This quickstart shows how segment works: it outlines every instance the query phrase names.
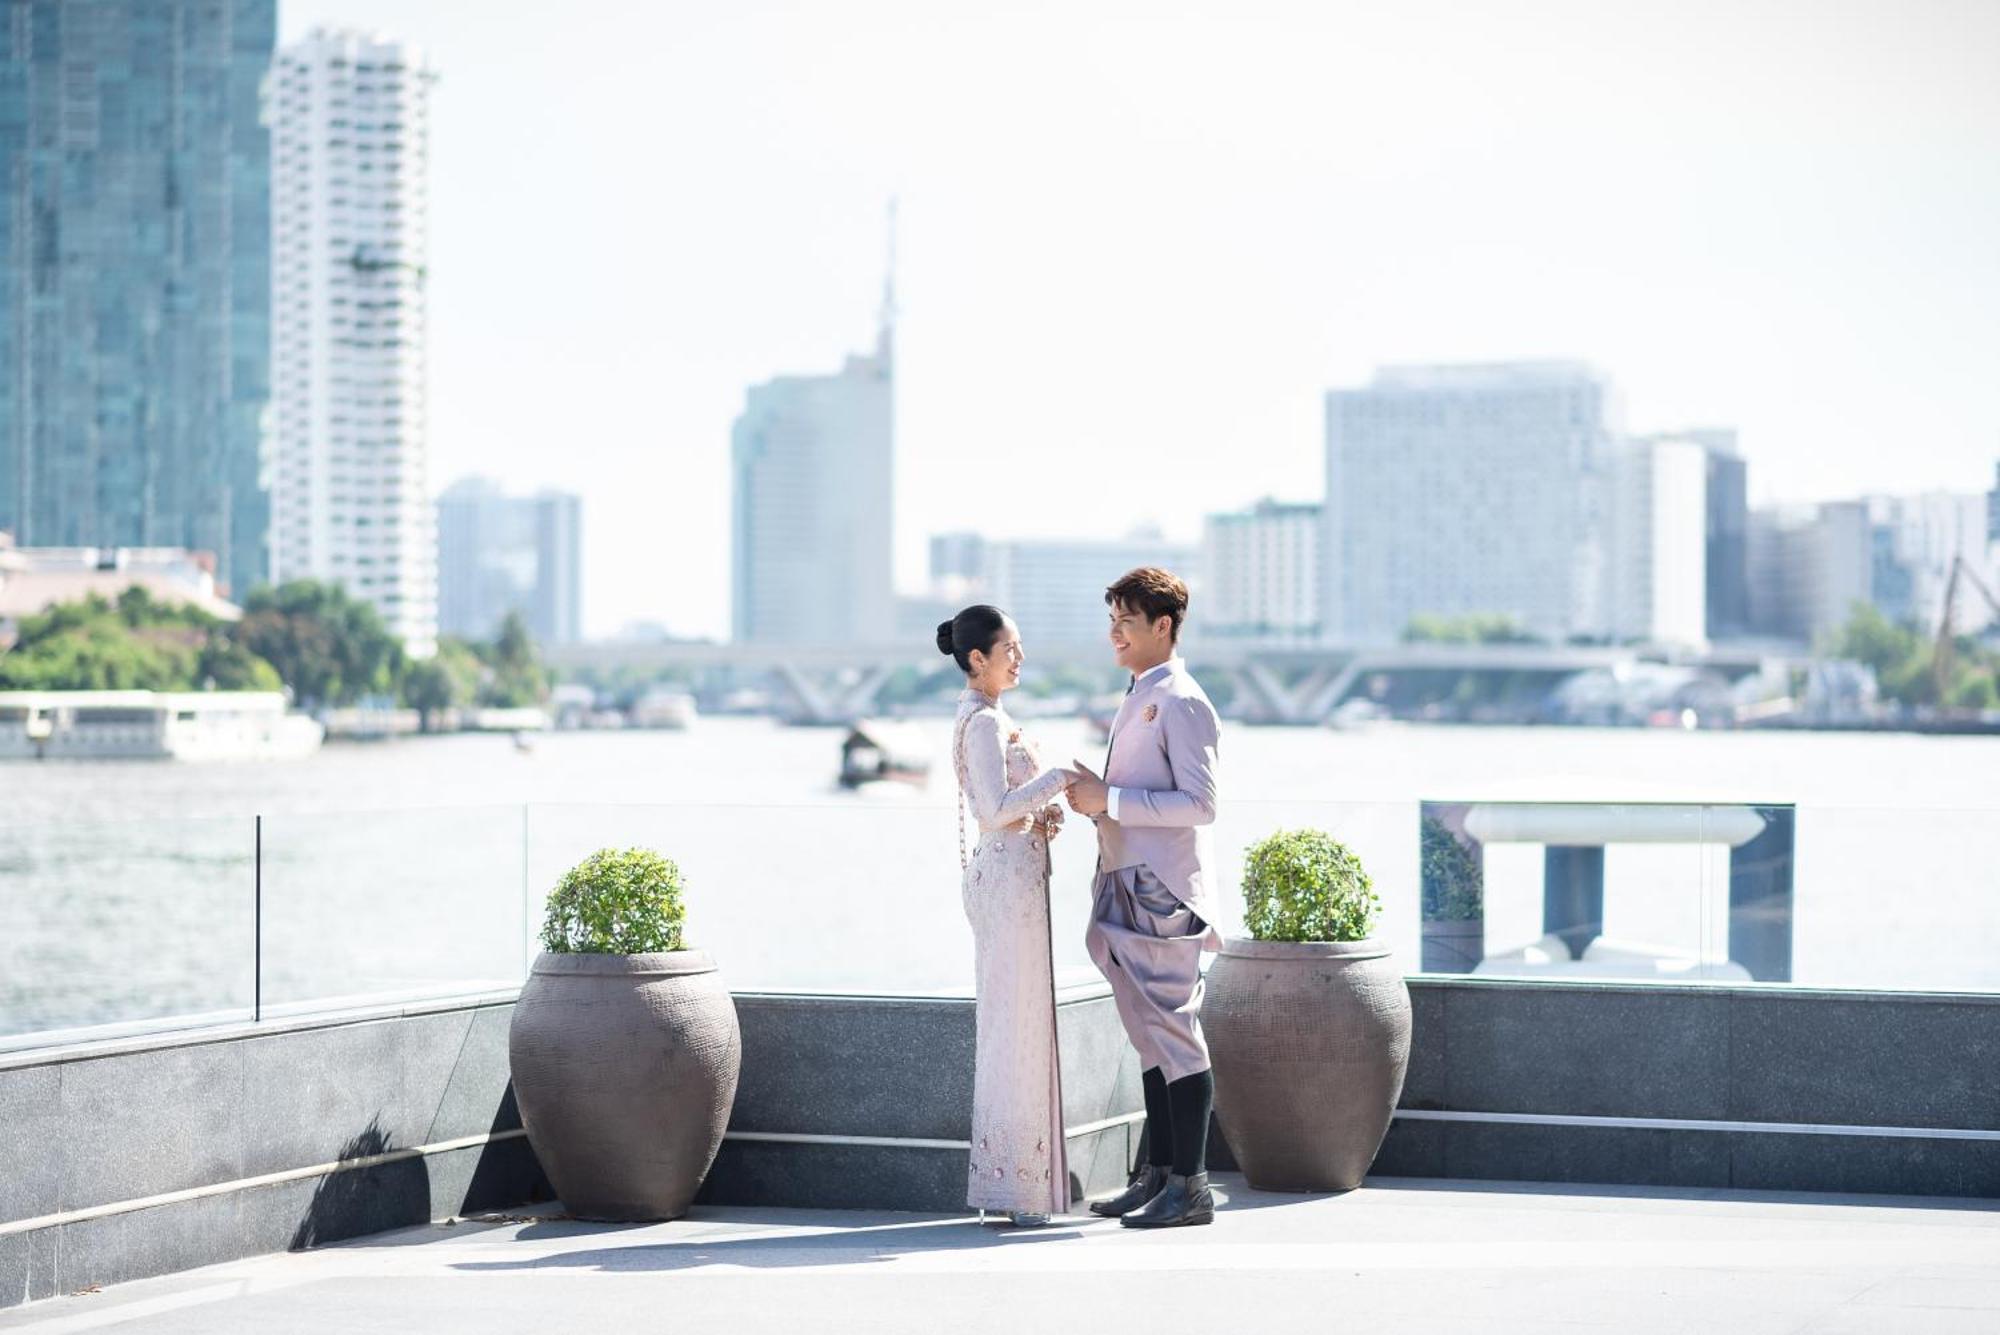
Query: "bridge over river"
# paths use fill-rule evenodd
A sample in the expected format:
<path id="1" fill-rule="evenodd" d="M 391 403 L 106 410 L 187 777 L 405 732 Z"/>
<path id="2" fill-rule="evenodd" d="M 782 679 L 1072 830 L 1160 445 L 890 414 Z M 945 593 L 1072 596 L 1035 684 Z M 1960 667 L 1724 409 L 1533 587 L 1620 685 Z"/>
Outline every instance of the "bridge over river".
<path id="1" fill-rule="evenodd" d="M 1228 679 L 1235 688 L 1233 715 L 1248 721 L 1283 724 L 1321 724 L 1372 675 L 1423 672 L 1542 675 L 1553 681 L 1580 671 L 1649 662 L 1705 668 L 1736 677 L 1774 661 L 1762 650 L 1722 646 L 1698 653 L 1634 646 L 1420 643 L 1371 648 L 1190 640 L 1182 649 L 1191 669 L 1206 680 Z M 782 690 L 794 722 L 839 723 L 870 714 L 885 683 L 902 668 L 935 672 L 940 658 L 930 647 L 901 644 L 834 646 L 693 642 L 592 643 L 550 648 L 547 661 L 563 669 L 728 670 L 747 680 L 771 680 Z M 1069 668 L 1101 674 L 1110 662 L 1106 645 L 1030 646 L 1031 661 L 1044 670 Z"/>

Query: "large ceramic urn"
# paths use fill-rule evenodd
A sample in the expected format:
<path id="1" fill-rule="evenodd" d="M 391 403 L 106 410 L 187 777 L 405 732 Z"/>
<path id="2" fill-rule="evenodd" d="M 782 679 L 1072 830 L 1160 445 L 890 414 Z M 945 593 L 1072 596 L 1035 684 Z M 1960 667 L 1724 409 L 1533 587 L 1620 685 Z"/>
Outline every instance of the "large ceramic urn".
<path id="1" fill-rule="evenodd" d="M 541 953 L 515 1007 L 510 1034 L 510 1057 L 516 1098 L 526 1135 L 557 1194 L 570 1212 L 581 1218 L 624 1221 L 673 1219 L 685 1214 L 721 1144 L 737 1088 L 741 1046 L 736 1010 L 711 957 L 701 950 L 641 954 Z"/>
<path id="2" fill-rule="evenodd" d="M 1404 1081 L 1410 1049 L 1411 1005 L 1401 971 L 1382 942 L 1272 942 L 1231 939 L 1208 969 L 1203 1014 L 1215 1079 L 1215 1113 L 1226 1141 L 1251 1187 L 1265 1190 L 1334 1191 L 1359 1187 L 1387 1132 Z"/>

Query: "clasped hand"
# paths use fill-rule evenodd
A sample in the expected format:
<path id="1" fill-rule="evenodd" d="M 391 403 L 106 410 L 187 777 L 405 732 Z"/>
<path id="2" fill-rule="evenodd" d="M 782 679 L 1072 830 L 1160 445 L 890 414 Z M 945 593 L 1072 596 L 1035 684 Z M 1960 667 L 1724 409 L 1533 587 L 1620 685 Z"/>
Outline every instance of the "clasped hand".
<path id="1" fill-rule="evenodd" d="M 1080 815 L 1093 818 L 1106 812 L 1108 805 L 1108 789 L 1103 779 L 1081 760 L 1075 760 L 1070 767 L 1073 777 L 1066 790 L 1066 799 L 1071 809 Z"/>

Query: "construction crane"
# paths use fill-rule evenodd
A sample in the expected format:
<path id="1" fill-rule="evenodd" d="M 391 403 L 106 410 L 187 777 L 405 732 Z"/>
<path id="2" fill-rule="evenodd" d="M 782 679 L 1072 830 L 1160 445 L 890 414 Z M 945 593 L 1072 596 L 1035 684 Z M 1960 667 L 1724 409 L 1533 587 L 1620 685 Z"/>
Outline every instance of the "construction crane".
<path id="1" fill-rule="evenodd" d="M 1996 618 L 2000 618 L 2000 602 L 1962 555 L 1955 554 L 1944 594 L 1937 640 L 1934 648 L 1932 668 L 1934 694 L 1939 707 L 1945 706 L 1954 661 L 1955 647 L 1954 635 L 1955 605 L 1961 575 L 1983 596 Z"/>

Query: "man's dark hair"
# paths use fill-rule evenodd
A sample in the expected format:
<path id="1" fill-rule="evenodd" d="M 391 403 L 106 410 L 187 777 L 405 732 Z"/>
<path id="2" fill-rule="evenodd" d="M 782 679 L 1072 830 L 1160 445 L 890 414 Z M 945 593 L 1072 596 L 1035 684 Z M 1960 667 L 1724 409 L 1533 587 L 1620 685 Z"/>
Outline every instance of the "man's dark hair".
<path id="1" fill-rule="evenodd" d="M 1176 644 L 1187 611 L 1189 596 L 1186 583 L 1166 569 L 1156 567 L 1142 567 L 1130 571 L 1105 590 L 1106 606 L 1137 612 L 1146 618 L 1149 626 L 1163 616 L 1172 619 L 1171 636 Z"/>

